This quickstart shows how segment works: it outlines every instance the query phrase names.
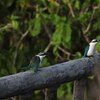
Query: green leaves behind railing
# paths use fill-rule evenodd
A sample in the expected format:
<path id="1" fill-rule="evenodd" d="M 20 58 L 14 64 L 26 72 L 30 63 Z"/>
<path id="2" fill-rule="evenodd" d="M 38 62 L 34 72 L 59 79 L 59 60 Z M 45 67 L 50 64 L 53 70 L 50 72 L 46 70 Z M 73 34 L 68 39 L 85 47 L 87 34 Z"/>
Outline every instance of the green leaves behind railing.
<path id="1" fill-rule="evenodd" d="M 19 30 L 19 20 L 18 22 L 19 17 L 14 15 L 11 15 L 11 19 L 10 17 L 13 29 L 17 30 L 18 28 Z"/>
<path id="2" fill-rule="evenodd" d="M 99 4 L 100 4 L 100 0 L 96 0 L 96 3 Z"/>
<path id="3" fill-rule="evenodd" d="M 22 9 L 26 9 L 29 4 L 29 0 L 20 0 L 18 1 L 17 1 L 19 5 Z"/>
<path id="4" fill-rule="evenodd" d="M 12 20 L 12 27 L 16 30 L 17 30 L 19 26 L 19 22 L 15 20 Z"/>
<path id="5" fill-rule="evenodd" d="M 62 39 L 63 33 L 63 24 L 65 23 L 61 22 L 60 23 L 56 25 L 56 28 L 54 34 L 53 32 L 52 43 L 56 45 L 60 45 Z"/>
<path id="6" fill-rule="evenodd" d="M 100 52 L 100 43 L 99 44 L 98 42 L 96 47 L 98 49 L 96 50 Z M 100 36 L 99 34 L 96 38 L 100 40 Z"/>
<path id="7" fill-rule="evenodd" d="M 14 0 L 0 0 L 0 4 L 6 8 L 10 7 L 13 3 Z"/>
<path id="8" fill-rule="evenodd" d="M 69 21 L 65 24 L 64 25 L 63 29 L 64 33 L 64 34 L 62 38 L 63 42 L 63 45 L 66 49 L 67 47 L 70 48 L 71 40 L 71 32 L 72 34 L 71 25 Z"/>
<path id="9" fill-rule="evenodd" d="M 48 2 L 57 7 L 61 6 L 59 4 L 59 3 L 54 0 L 48 0 Z"/>
<path id="10" fill-rule="evenodd" d="M 2 68 L 0 72 L 0 78 L 2 76 L 9 75 L 9 74 L 7 70 L 7 69 Z"/>
<path id="11" fill-rule="evenodd" d="M 55 46 L 56 49 L 58 45 L 59 46 L 61 44 L 65 47 L 66 47 L 70 46 L 67 44 L 70 42 L 71 38 L 71 27 L 70 22 L 65 20 L 66 19 L 62 20 L 63 19 L 57 16 L 56 21 L 54 18 L 55 22 L 55 30 L 52 37 L 52 42 Z M 57 21 L 57 19 L 58 19 L 58 20 Z"/>
<path id="12" fill-rule="evenodd" d="M 79 18 L 80 22 L 84 24 L 90 19 L 91 13 L 89 12 L 85 12 L 81 14 L 80 14 Z"/>
<path id="13" fill-rule="evenodd" d="M 40 33 L 41 29 L 41 19 L 38 15 L 35 19 L 30 20 L 29 27 L 30 32 L 33 37 L 38 35 Z"/>
<path id="14" fill-rule="evenodd" d="M 57 95 L 59 100 L 63 100 L 63 98 L 67 100 L 72 100 L 72 93 L 71 89 L 72 91 L 71 84 L 72 83 L 66 83 L 68 84 L 64 84 L 59 87 L 57 91 Z M 66 95 L 67 94 L 69 95 Z"/>
<path id="15" fill-rule="evenodd" d="M 97 22 L 93 24 L 93 28 L 96 32 L 96 30 L 100 30 L 100 21 L 98 20 Z"/>
<path id="16" fill-rule="evenodd" d="M 81 1 L 77 0 L 75 1 L 75 5 L 74 5 L 77 10 L 81 9 L 80 8 L 80 2 Z"/>

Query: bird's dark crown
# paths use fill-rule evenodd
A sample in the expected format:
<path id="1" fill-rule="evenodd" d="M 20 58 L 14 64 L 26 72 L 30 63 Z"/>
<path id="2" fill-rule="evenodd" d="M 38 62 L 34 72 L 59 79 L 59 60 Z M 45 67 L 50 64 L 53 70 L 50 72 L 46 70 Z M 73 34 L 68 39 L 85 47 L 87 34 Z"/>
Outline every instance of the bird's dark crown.
<path id="1" fill-rule="evenodd" d="M 46 52 L 42 52 L 38 53 L 38 55 L 42 56 L 46 55 Z"/>
<path id="2" fill-rule="evenodd" d="M 94 39 L 91 41 L 91 43 L 100 42 L 100 40 Z"/>

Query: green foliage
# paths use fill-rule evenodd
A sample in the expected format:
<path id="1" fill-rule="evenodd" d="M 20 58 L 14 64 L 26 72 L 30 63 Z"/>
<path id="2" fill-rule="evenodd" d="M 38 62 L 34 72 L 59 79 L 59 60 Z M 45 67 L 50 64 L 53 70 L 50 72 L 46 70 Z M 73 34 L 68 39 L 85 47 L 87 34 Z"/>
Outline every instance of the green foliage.
<path id="1" fill-rule="evenodd" d="M 35 19 L 30 20 L 29 26 L 30 32 L 33 37 L 36 36 L 40 33 L 41 29 L 41 19 L 38 15 Z"/>
<path id="2" fill-rule="evenodd" d="M 89 22 L 89 19 L 91 15 L 90 14 L 92 13 L 88 12 L 86 12 L 82 13 L 79 17 L 79 21 L 80 19 L 81 23 L 85 24 L 88 20 Z"/>
<path id="3" fill-rule="evenodd" d="M 53 33 L 52 42 L 52 43 L 56 45 L 60 45 L 62 39 L 63 29 L 63 23 L 58 23 L 60 24 L 57 24 L 55 32 Z M 59 33 L 59 34 L 58 35 L 58 33 Z"/>
<path id="4" fill-rule="evenodd" d="M 98 4 L 100 4 L 100 0 L 98 0 L 94 1 Z"/>
<path id="5" fill-rule="evenodd" d="M 76 0 L 75 5 L 75 7 L 78 11 L 80 8 L 80 1 L 78 0 Z"/>
<path id="6" fill-rule="evenodd" d="M 55 46 L 54 49 L 55 53 L 57 48 L 59 45 L 62 45 L 66 48 L 70 48 L 70 45 L 67 44 L 70 44 L 71 38 L 71 31 L 72 33 L 71 29 L 71 25 L 69 21 L 66 21 L 68 20 L 64 17 L 62 17 L 55 15 L 53 15 L 52 18 L 53 23 L 55 26 L 55 30 L 52 36 L 52 44 L 56 45 Z"/>
<path id="7" fill-rule="evenodd" d="M 7 0 L 2 0 L 4 1 L 0 0 L 1 5 L 7 8 L 11 6 L 12 5 L 14 0 L 9 0 L 11 1 Z"/>
<path id="8" fill-rule="evenodd" d="M 78 59 L 76 58 L 81 58 L 82 56 L 83 55 L 79 52 L 76 52 L 75 56 L 74 54 L 74 58 Z"/>
<path id="9" fill-rule="evenodd" d="M 27 66 L 34 55 L 42 51 L 46 48 L 47 49 L 49 43 L 51 43 L 50 47 L 48 51 L 50 54 L 44 61 L 42 65 L 42 67 L 46 67 L 46 66 L 60 62 L 63 62 L 67 60 L 80 58 L 83 55 L 84 49 L 87 44 L 87 39 L 90 40 L 94 38 L 96 38 L 100 39 L 100 9 L 99 4 L 100 6 L 100 0 L 93 0 L 95 1 L 89 0 L 85 1 L 77 0 L 46 0 L 0 0 L 0 53 L 0 76 L 2 76 L 20 72 L 22 67 Z M 62 99 L 66 100 L 71 100 L 72 98 L 72 87 L 71 83 L 67 83 L 63 85 L 58 89 L 58 100 L 62 100 Z M 100 46 L 98 42 L 97 47 L 97 51 L 100 51 Z M 38 98 L 38 94 L 41 92 L 37 92 L 36 94 L 36 98 Z M 29 29 L 29 31 L 27 35 L 26 34 Z M 41 95 L 39 95 L 39 98 L 41 98 Z"/>
<path id="10" fill-rule="evenodd" d="M 70 100 L 72 100 L 72 90 L 71 83 L 66 83 L 68 84 L 64 84 L 60 86 L 57 92 L 57 95 L 60 100 L 67 98 L 65 99 Z M 66 94 L 67 94 L 67 95 L 66 96 Z"/>
<path id="11" fill-rule="evenodd" d="M 98 25 L 100 25 L 100 21 L 97 22 L 93 24 L 93 28 L 96 32 L 96 30 L 100 30 L 100 26 Z"/>
<path id="12" fill-rule="evenodd" d="M 100 52 L 100 44 L 98 42 L 96 46 L 98 52 L 99 50 Z M 99 39 L 100 41 L 100 35 L 96 37 L 98 38 L 96 39 Z"/>
<path id="13" fill-rule="evenodd" d="M 19 25 L 18 21 L 14 20 L 12 20 L 12 25 L 13 29 L 17 30 Z"/>

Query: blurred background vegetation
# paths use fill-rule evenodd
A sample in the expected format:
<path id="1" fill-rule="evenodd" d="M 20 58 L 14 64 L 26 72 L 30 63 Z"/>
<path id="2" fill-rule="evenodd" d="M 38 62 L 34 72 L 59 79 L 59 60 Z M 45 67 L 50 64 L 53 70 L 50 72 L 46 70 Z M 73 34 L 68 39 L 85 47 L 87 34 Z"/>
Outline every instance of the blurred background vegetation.
<path id="1" fill-rule="evenodd" d="M 85 1 L 79 0 L 0 0 L 0 76 L 3 76 L 20 72 L 23 67 L 28 66 L 29 63 L 32 57 L 36 54 L 43 51 L 48 51 L 50 54 L 44 61 L 42 66 L 44 67 L 58 63 L 82 57 L 84 50 L 85 46 L 92 40 L 90 39 L 96 38 L 100 39 L 100 0 L 89 0 Z M 71 100 L 72 96 L 72 83 L 68 83 L 61 85 L 59 89 L 58 90 L 58 100 Z M 43 95 L 40 91 L 36 91 L 34 96 L 35 100 L 42 100 L 43 96 Z M 100 45 L 97 45 L 97 50 L 100 51 Z"/>

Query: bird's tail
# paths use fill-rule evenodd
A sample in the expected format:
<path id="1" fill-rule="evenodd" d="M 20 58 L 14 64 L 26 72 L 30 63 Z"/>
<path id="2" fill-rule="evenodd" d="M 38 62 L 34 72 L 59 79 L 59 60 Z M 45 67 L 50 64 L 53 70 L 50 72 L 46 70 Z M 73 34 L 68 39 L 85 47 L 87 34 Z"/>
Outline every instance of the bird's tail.
<path id="1" fill-rule="evenodd" d="M 34 72 L 37 72 L 38 71 L 38 67 L 35 67 L 34 70 Z"/>

